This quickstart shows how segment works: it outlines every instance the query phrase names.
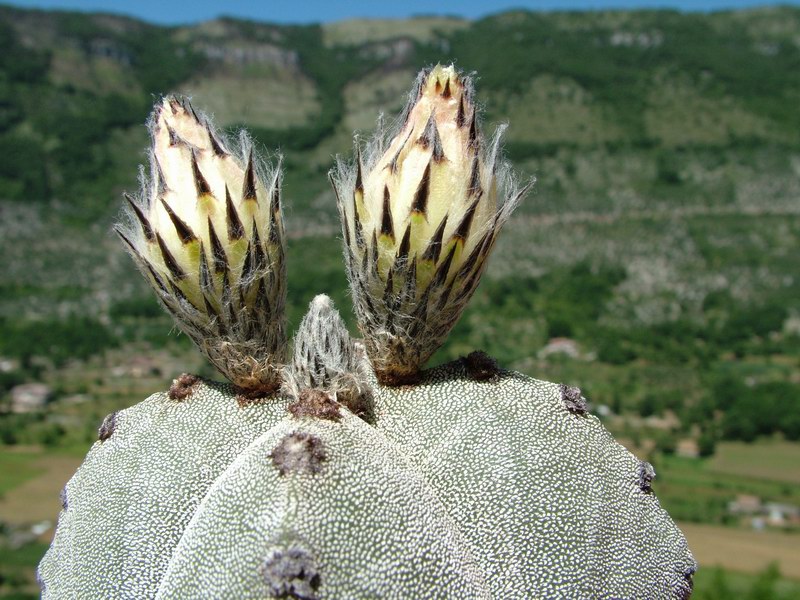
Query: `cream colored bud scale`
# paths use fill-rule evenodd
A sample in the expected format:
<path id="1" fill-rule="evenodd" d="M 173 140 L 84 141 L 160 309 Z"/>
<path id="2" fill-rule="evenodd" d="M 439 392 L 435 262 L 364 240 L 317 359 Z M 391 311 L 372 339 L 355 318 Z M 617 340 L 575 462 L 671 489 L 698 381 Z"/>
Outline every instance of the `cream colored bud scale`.
<path id="1" fill-rule="evenodd" d="M 280 198 L 280 171 L 261 166 L 248 139 L 243 136 L 236 151 L 215 131 L 205 116 L 198 114 L 184 98 L 168 97 L 156 105 L 151 120 L 150 174 L 138 199 L 128 197 L 130 223 L 117 229 L 132 256 L 180 328 L 193 339 L 210 361 L 236 384 L 253 392 L 274 390 L 279 386 L 277 365 L 284 359 L 286 338 L 284 328 L 285 280 L 284 239 Z"/>

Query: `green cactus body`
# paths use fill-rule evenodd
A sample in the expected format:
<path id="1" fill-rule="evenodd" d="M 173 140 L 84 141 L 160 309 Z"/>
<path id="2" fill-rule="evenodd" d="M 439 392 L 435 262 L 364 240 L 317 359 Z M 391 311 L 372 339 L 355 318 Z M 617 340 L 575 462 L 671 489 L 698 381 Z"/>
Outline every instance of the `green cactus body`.
<path id="1" fill-rule="evenodd" d="M 101 426 L 100 439 L 90 450 L 83 464 L 64 489 L 56 537 L 41 564 L 39 574 L 45 598 L 145 598 L 153 596 L 187 523 L 212 484 L 256 436 L 266 431 L 285 414 L 286 402 L 276 401 L 270 404 L 239 406 L 229 385 L 197 383 L 185 400 L 174 400 L 164 393 L 155 395 L 128 409 L 109 415 Z"/>
<path id="2" fill-rule="evenodd" d="M 483 572 L 492 583 L 492 592 L 496 598 L 595 598 L 683 598 L 691 592 L 689 576 L 696 568 L 683 536 L 640 477 L 643 464 L 613 439 L 596 417 L 569 410 L 561 386 L 502 371 L 487 381 L 475 381 L 460 361 L 429 371 L 419 387 L 381 388 L 376 414 L 382 431 L 401 448 L 445 502 L 454 522 L 458 523 Z"/>
<path id="3" fill-rule="evenodd" d="M 348 413 L 340 422 L 308 420 L 300 424 L 288 418 L 254 441 L 214 484 L 187 527 L 156 596 L 160 598 L 208 597 L 265 598 L 270 590 L 284 585 L 286 596 L 306 596 L 292 578 L 270 580 L 264 572 L 273 556 L 295 548 L 309 561 L 302 579 L 317 579 L 311 591 L 330 598 L 490 597 L 468 543 L 429 483 L 396 446 L 363 421 Z M 315 441 L 325 453 L 316 473 L 305 469 L 281 475 L 271 455 L 283 440 L 299 431 Z M 298 453 L 308 452 L 308 448 L 297 448 Z M 222 570 L 208 565 L 227 565 Z"/>
<path id="4" fill-rule="evenodd" d="M 372 598 L 687 598 L 695 565 L 684 538 L 649 490 L 649 471 L 609 435 L 596 418 L 570 409 L 565 388 L 502 370 L 482 381 L 472 378 L 464 360 L 427 371 L 418 385 L 393 388 L 374 385 L 374 424 L 368 424 L 340 406 L 340 420 L 288 417 L 286 399 L 269 399 L 257 404 L 239 405 L 230 387 L 198 383 L 189 398 L 178 402 L 160 394 L 118 414 L 115 431 L 95 445 L 66 489 L 67 505 L 60 518 L 57 535 L 40 568 L 45 597 Z"/>

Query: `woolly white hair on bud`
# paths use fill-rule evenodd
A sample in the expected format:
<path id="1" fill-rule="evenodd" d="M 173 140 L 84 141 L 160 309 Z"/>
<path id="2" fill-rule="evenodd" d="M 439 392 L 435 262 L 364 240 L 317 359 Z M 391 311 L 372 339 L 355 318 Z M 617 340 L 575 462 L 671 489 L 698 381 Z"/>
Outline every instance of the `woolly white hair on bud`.
<path id="1" fill-rule="evenodd" d="M 366 416 L 370 411 L 371 393 L 362 353 L 351 338 L 344 322 L 329 297 L 321 293 L 312 300 L 295 336 L 293 358 L 290 366 L 285 369 L 284 380 L 284 392 L 294 398 L 300 398 L 303 390 L 321 390 L 330 393 L 333 398 L 360 416 Z"/>
<path id="2" fill-rule="evenodd" d="M 236 140 L 229 140 L 214 128 L 207 116 L 195 110 L 186 98 L 167 96 L 156 104 L 148 124 L 152 142 L 148 155 L 149 175 L 140 169 L 140 192 L 136 198 L 127 195 L 124 221 L 115 228 L 131 256 L 181 330 L 189 336 L 212 363 L 235 384 L 253 395 L 273 393 L 280 385 L 280 368 L 286 352 L 285 315 L 286 282 L 285 241 L 280 194 L 281 166 L 272 167 L 259 158 L 248 135 L 242 131 Z"/>
<path id="3" fill-rule="evenodd" d="M 330 174 L 343 224 L 344 252 L 355 310 L 368 353 L 380 381 L 389 385 L 416 381 L 423 363 L 442 345 L 477 286 L 498 233 L 533 181 L 519 189 L 508 165 L 500 157 L 500 140 L 505 126 L 500 126 L 488 146 L 480 133 L 480 121 L 471 78 L 456 71 L 453 66 L 421 70 L 410 93 L 408 103 L 390 132 L 380 126 L 372 140 L 362 146 L 357 139 L 353 164 L 340 160 Z"/>

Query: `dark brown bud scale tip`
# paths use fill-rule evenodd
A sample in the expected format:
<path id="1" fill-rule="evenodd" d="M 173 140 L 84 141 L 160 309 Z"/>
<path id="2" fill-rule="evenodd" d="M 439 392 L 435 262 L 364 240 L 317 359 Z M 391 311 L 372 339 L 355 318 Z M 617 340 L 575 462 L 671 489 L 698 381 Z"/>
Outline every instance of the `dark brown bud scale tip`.
<path id="1" fill-rule="evenodd" d="M 270 215 L 270 225 L 269 234 L 268 238 L 270 243 L 276 246 L 280 246 L 281 242 L 281 235 L 280 224 L 278 218 L 279 211 L 272 211 Z"/>
<path id="2" fill-rule="evenodd" d="M 253 242 L 254 264 L 255 269 L 262 271 L 266 269 L 269 265 L 268 257 L 264 250 L 258 231 L 256 221 L 254 220 L 252 225 L 253 229 Z"/>
<path id="3" fill-rule="evenodd" d="M 373 231 L 371 242 L 370 251 L 370 264 L 376 273 L 379 257 L 379 251 L 377 241 L 377 232 Z"/>
<path id="4" fill-rule="evenodd" d="M 241 278 L 243 281 L 247 281 L 251 277 L 255 270 L 253 262 L 252 242 L 248 242 L 248 245 L 245 254 L 244 262 L 242 267 Z"/>
<path id="5" fill-rule="evenodd" d="M 469 133 L 469 143 L 472 148 L 477 150 L 479 147 L 479 138 L 477 124 L 477 111 L 473 110 Z"/>
<path id="6" fill-rule="evenodd" d="M 356 173 L 355 192 L 363 194 L 364 190 L 363 182 L 361 153 L 359 149 L 357 154 L 356 161 Z"/>
<path id="7" fill-rule="evenodd" d="M 155 184 L 156 194 L 158 196 L 165 194 L 168 189 L 161 165 L 155 155 L 151 153 L 151 158 L 150 162 L 151 166 L 151 175 Z"/>
<path id="8" fill-rule="evenodd" d="M 160 202 L 167 213 L 175 229 L 177 235 L 183 244 L 186 244 L 198 240 L 191 228 L 176 214 L 165 200 L 161 197 Z"/>
<path id="9" fill-rule="evenodd" d="M 191 163 L 195 186 L 198 197 L 209 195 L 212 195 L 210 187 L 204 176 L 202 175 L 197 162 L 196 153 L 192 150 L 191 157 Z"/>
<path id="10" fill-rule="evenodd" d="M 145 260 L 143 256 L 141 255 L 132 242 L 123 232 L 121 228 L 115 225 L 114 231 L 128 248 L 136 259 L 137 260 L 144 264 L 149 265 L 149 262 Z"/>
<path id="11" fill-rule="evenodd" d="M 149 242 L 155 241 L 155 235 L 151 225 L 141 209 L 128 193 L 124 193 L 123 195 L 139 221 L 142 228 L 145 239 Z"/>
<path id="12" fill-rule="evenodd" d="M 450 249 L 446 258 L 437 268 L 436 272 L 429 285 L 429 289 L 433 289 L 444 284 L 446 280 L 456 252 L 456 247 L 454 244 Z"/>
<path id="13" fill-rule="evenodd" d="M 333 421 L 336 422 L 340 421 L 342 416 L 339 405 L 328 392 L 317 389 L 305 389 L 299 392 L 297 399 L 286 408 L 294 418 L 302 418 L 307 417 Z"/>
<path id="14" fill-rule="evenodd" d="M 186 274 L 180 266 L 177 261 L 169 250 L 161 235 L 157 233 L 156 237 L 160 252 L 164 261 L 165 265 L 174 278 L 180 280 L 185 278 Z"/>
<path id="15" fill-rule="evenodd" d="M 457 275 L 460 278 L 465 278 L 473 269 L 476 265 L 480 256 L 481 256 L 484 244 L 490 233 L 487 231 L 475 246 L 468 257 L 463 263 Z"/>
<path id="16" fill-rule="evenodd" d="M 480 197 L 483 193 L 481 185 L 479 163 L 477 152 L 473 158 L 469 185 L 468 188 L 468 194 L 471 196 L 475 196 Z"/>
<path id="17" fill-rule="evenodd" d="M 381 235 L 389 236 L 394 241 L 394 231 L 390 201 L 391 201 L 390 194 L 388 186 L 384 186 L 384 192 L 382 212 L 381 227 L 380 231 Z"/>
<path id="18" fill-rule="evenodd" d="M 479 201 L 477 198 L 468 208 L 461 221 L 452 236 L 453 239 L 461 240 L 463 242 L 467 241 L 471 227 L 471 225 L 475 215 Z"/>
<path id="19" fill-rule="evenodd" d="M 249 152 L 246 170 L 243 185 L 242 196 L 243 200 L 252 200 L 257 202 L 256 182 L 255 177 L 253 154 L 252 147 Z"/>
<path id="20" fill-rule="evenodd" d="M 404 285 L 402 292 L 403 301 L 409 301 L 415 297 L 417 285 L 416 278 L 416 258 L 415 256 L 409 264 Z M 399 270 L 401 267 L 396 259 L 395 266 L 395 270 Z"/>
<path id="21" fill-rule="evenodd" d="M 394 292 L 393 278 L 393 270 L 389 270 L 386 279 L 386 283 L 384 287 L 383 298 L 383 302 L 388 305 L 390 304 L 391 298 Z M 392 315 L 391 311 L 389 311 L 389 317 L 393 316 Z"/>
<path id="22" fill-rule="evenodd" d="M 164 294 L 167 294 L 168 292 L 167 288 L 162 278 L 159 276 L 150 263 L 146 263 L 147 271 L 148 269 L 149 274 L 155 283 L 159 291 Z"/>
<path id="23" fill-rule="evenodd" d="M 211 243 L 211 249 L 214 265 L 215 273 L 222 273 L 227 271 L 228 269 L 227 255 L 216 232 L 210 217 L 207 220 L 209 236 Z"/>
<path id="24" fill-rule="evenodd" d="M 192 116 L 193 119 L 198 123 L 205 126 L 205 123 L 195 111 L 192 104 L 184 97 L 182 102 L 184 109 L 188 111 Z"/>
<path id="25" fill-rule="evenodd" d="M 209 140 L 213 153 L 218 157 L 223 158 L 229 155 L 228 153 L 223 147 L 210 128 L 208 122 L 205 122 L 205 127 Z"/>
<path id="26" fill-rule="evenodd" d="M 196 375 L 187 373 L 183 373 L 173 381 L 168 391 L 168 397 L 172 400 L 182 401 L 191 396 L 195 389 L 195 387 L 200 381 L 200 377 Z"/>
<path id="27" fill-rule="evenodd" d="M 173 116 L 177 115 L 182 106 L 181 102 L 178 97 L 174 96 L 169 96 L 167 100 Z"/>
<path id="28" fill-rule="evenodd" d="M 185 144 L 185 142 L 169 124 L 166 124 L 167 129 L 169 137 L 169 145 L 174 147 Z"/>
<path id="29" fill-rule="evenodd" d="M 214 321 L 217 328 L 218 334 L 224 335 L 227 330 L 221 315 L 217 309 L 213 305 L 205 294 L 203 294 L 204 307 L 209 315 Z"/>
<path id="30" fill-rule="evenodd" d="M 281 198 L 280 183 L 277 174 L 273 184 L 273 190 L 271 200 L 271 206 L 270 206 L 273 216 L 280 212 L 281 206 Z"/>
<path id="31" fill-rule="evenodd" d="M 395 153 L 387 166 L 392 174 L 396 173 L 400 156 L 409 140 L 413 132 L 413 129 L 408 132 L 406 137 Z"/>
<path id="32" fill-rule="evenodd" d="M 441 94 L 443 98 L 448 99 L 452 96 L 450 85 L 450 81 L 448 77 L 443 90 Z"/>
<path id="33" fill-rule="evenodd" d="M 226 200 L 226 213 L 228 236 L 229 240 L 237 240 L 242 239 L 245 235 L 244 227 L 238 214 L 235 207 L 228 188 L 226 184 L 225 188 Z"/>
<path id="34" fill-rule="evenodd" d="M 456 116 L 456 124 L 458 128 L 462 127 L 466 124 L 466 120 L 463 95 L 459 99 L 459 105 L 458 110 Z"/>
<path id="35" fill-rule="evenodd" d="M 435 120 L 435 114 L 432 112 L 427 122 L 425 129 L 416 142 L 425 149 L 432 148 L 432 157 L 436 163 L 444 161 L 444 151 L 442 143 Z"/>
<path id="36" fill-rule="evenodd" d="M 444 230 L 448 219 L 448 215 L 445 215 L 435 232 L 422 256 L 423 261 L 424 260 L 432 261 L 434 264 L 438 261 L 441 251 Z"/>
<path id="37" fill-rule="evenodd" d="M 426 216 L 428 199 L 430 191 L 430 178 L 431 166 L 430 168 L 430 161 L 426 167 L 414 196 L 411 212 Z"/>
<path id="38" fill-rule="evenodd" d="M 396 256 L 396 262 L 402 262 L 407 261 L 408 257 L 408 253 L 410 248 L 411 225 L 409 223 L 406 228 L 405 232 L 401 240 Z"/>
<path id="39" fill-rule="evenodd" d="M 171 294 L 180 300 L 183 304 L 188 306 L 194 309 L 195 314 L 201 311 L 199 307 L 191 301 L 189 299 L 179 286 L 174 283 L 170 281 L 169 284 L 169 290 Z"/>
<path id="40" fill-rule="evenodd" d="M 201 290 L 208 290 L 213 291 L 213 279 L 210 270 L 203 243 L 201 241 L 199 256 L 199 282 Z"/>

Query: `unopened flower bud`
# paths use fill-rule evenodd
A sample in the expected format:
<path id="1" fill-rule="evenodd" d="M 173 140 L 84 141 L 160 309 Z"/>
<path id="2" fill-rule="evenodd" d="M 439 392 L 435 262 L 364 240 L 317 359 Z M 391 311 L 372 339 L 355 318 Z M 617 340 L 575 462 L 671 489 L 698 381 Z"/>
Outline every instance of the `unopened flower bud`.
<path id="1" fill-rule="evenodd" d="M 528 188 L 517 190 L 512 184 L 508 167 L 500 161 L 498 149 L 502 127 L 488 146 L 482 138 L 471 79 L 450 67 L 438 66 L 420 73 L 399 122 L 399 128 L 390 138 L 380 131 L 362 154 L 358 147 L 355 167 L 341 164 L 332 178 L 342 219 L 348 273 L 358 319 L 370 358 L 381 383 L 397 384 L 416 380 L 422 365 L 442 345 L 477 286 L 499 231 Z"/>
<path id="2" fill-rule="evenodd" d="M 279 388 L 279 369 L 286 352 L 285 317 L 285 247 L 280 198 L 280 169 L 267 167 L 258 160 L 249 140 L 243 133 L 236 149 L 215 131 L 205 116 L 196 112 L 185 98 L 166 97 L 155 106 L 149 125 L 151 137 L 149 177 L 142 176 L 142 189 L 137 199 L 126 195 L 128 221 L 116 229 L 136 263 L 178 325 L 218 369 L 236 385 L 252 393 L 271 393 Z"/>

